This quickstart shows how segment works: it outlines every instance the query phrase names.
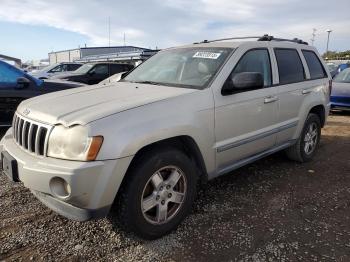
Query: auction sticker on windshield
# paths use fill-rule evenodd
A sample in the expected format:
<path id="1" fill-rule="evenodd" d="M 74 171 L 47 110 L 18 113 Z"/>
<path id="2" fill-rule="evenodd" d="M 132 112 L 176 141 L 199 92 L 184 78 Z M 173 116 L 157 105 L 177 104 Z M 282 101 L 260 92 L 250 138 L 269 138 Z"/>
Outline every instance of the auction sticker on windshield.
<path id="1" fill-rule="evenodd" d="M 209 52 L 199 51 L 201 52 L 196 52 L 193 56 L 193 58 L 203 58 L 212 59 L 216 59 L 222 54 L 220 53 Z"/>

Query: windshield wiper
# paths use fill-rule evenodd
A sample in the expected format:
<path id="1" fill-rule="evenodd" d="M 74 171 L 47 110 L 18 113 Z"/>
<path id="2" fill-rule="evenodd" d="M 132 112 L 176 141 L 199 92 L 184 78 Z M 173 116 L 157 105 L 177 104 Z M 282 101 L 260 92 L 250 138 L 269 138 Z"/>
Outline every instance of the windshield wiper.
<path id="1" fill-rule="evenodd" d="M 161 85 L 161 83 L 150 81 L 134 81 L 134 83 L 148 84 L 155 85 Z"/>

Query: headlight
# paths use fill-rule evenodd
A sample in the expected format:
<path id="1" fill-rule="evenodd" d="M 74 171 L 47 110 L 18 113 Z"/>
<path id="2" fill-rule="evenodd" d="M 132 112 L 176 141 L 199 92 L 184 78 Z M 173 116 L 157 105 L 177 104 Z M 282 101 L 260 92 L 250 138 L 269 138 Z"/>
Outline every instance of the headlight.
<path id="1" fill-rule="evenodd" d="M 69 128 L 59 125 L 54 127 L 49 137 L 48 148 L 47 155 L 51 157 L 65 159 L 73 160 L 88 161 L 95 160 L 102 144 L 103 140 L 103 136 L 88 137 L 88 132 L 86 128 L 78 125 Z"/>

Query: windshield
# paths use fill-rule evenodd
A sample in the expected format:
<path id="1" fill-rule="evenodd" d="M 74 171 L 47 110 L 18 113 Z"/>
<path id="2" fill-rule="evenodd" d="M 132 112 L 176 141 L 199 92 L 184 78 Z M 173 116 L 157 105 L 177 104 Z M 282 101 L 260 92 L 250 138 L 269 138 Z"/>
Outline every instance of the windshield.
<path id="1" fill-rule="evenodd" d="M 50 65 L 46 67 L 44 67 L 44 68 L 37 71 L 37 73 L 42 72 L 47 72 L 59 65 L 60 64 L 52 64 L 54 65 Z"/>
<path id="2" fill-rule="evenodd" d="M 81 67 L 74 71 L 74 73 L 84 74 L 88 72 L 94 65 L 95 64 L 85 64 L 81 66 Z"/>
<path id="3" fill-rule="evenodd" d="M 180 48 L 162 51 L 155 55 L 135 69 L 121 81 L 124 81 L 142 83 L 157 84 L 202 89 L 210 82 L 233 49 L 229 48 Z"/>
<path id="4" fill-rule="evenodd" d="M 337 74 L 333 80 L 335 82 L 341 82 L 350 83 L 350 68 L 346 68 L 348 69 L 345 69 L 338 74 Z"/>

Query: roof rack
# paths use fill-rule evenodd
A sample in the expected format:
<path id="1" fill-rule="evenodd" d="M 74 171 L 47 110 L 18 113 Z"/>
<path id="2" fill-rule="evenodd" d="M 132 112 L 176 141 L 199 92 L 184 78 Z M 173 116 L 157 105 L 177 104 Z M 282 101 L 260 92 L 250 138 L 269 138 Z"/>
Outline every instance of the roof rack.
<path id="1" fill-rule="evenodd" d="M 220 39 L 208 40 L 204 40 L 201 42 L 196 42 L 193 44 L 205 43 L 218 42 L 220 41 L 233 40 L 248 39 L 261 38 L 261 36 L 247 36 L 243 37 L 238 37 L 224 38 Z"/>
<path id="2" fill-rule="evenodd" d="M 210 40 L 205 40 L 201 42 L 196 42 L 193 44 L 206 43 L 217 42 L 221 41 L 232 40 L 249 39 L 253 39 L 257 38 L 258 40 L 256 41 L 286 41 L 301 44 L 308 45 L 308 43 L 302 40 L 297 38 L 291 39 L 276 38 L 267 34 L 262 35 L 264 36 L 254 36 L 236 37 L 226 38 Z"/>
<path id="3" fill-rule="evenodd" d="M 296 43 L 301 44 L 308 45 L 308 43 L 302 40 L 297 38 L 291 39 L 276 38 L 272 36 L 270 36 L 266 34 L 264 35 L 257 40 L 260 41 L 284 41 Z"/>

